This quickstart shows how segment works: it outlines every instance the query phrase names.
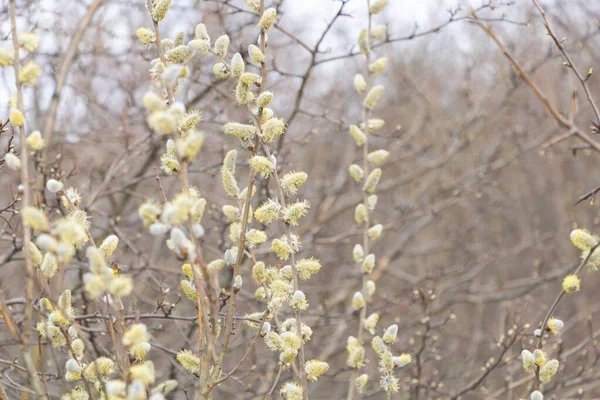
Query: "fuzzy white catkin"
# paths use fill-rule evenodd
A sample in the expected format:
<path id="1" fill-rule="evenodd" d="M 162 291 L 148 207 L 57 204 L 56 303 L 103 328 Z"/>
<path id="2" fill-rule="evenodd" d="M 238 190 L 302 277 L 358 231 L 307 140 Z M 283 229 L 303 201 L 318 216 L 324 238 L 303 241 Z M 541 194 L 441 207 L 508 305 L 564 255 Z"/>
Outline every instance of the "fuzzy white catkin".
<path id="1" fill-rule="evenodd" d="M 361 224 L 365 222 L 366 220 L 366 208 L 363 203 L 356 205 L 355 212 L 355 216 L 354 216 L 356 224 Z"/>
<path id="2" fill-rule="evenodd" d="M 363 75 L 361 74 L 356 74 L 354 78 L 354 86 L 357 92 L 360 94 L 364 93 L 367 87 L 367 83 Z"/>
<path id="3" fill-rule="evenodd" d="M 208 34 L 207 28 L 206 28 L 205 24 L 201 23 L 196 26 L 194 34 L 196 39 L 204 40 L 206 41 L 210 41 L 210 37 Z"/>
<path id="4" fill-rule="evenodd" d="M 363 179 L 364 175 L 364 171 L 363 170 L 360 166 L 356 164 L 353 164 L 349 166 L 348 170 L 350 175 L 353 179 L 354 181 L 358 183 L 359 182 Z"/>
<path id="5" fill-rule="evenodd" d="M 242 57 L 240 53 L 235 53 L 231 61 L 231 72 L 233 77 L 235 78 L 239 78 L 245 71 L 245 64 Z"/>
<path id="6" fill-rule="evenodd" d="M 173 115 L 176 120 L 178 121 L 184 117 L 186 112 L 186 108 L 184 104 L 180 102 L 174 102 L 170 108 L 169 107 L 169 112 Z"/>
<path id="7" fill-rule="evenodd" d="M 387 31 L 387 27 L 383 25 L 379 26 L 376 26 L 371 29 L 371 36 L 373 36 L 375 38 L 380 38 L 385 36 Z"/>
<path id="8" fill-rule="evenodd" d="M 370 72 L 374 75 L 378 75 L 382 73 L 387 65 L 388 61 L 389 60 L 385 57 L 381 57 L 373 62 L 368 66 Z"/>
<path id="9" fill-rule="evenodd" d="M 224 259 L 227 265 L 235 265 L 236 263 L 236 256 L 232 250 L 229 249 L 225 251 L 224 255 Z"/>
<path id="10" fill-rule="evenodd" d="M 43 260 L 43 256 L 38 247 L 32 242 L 30 242 L 29 245 L 29 253 L 31 257 L 33 263 L 35 267 L 39 267 L 41 264 Z"/>
<path id="11" fill-rule="evenodd" d="M 378 197 L 377 195 L 373 194 L 367 197 L 367 203 L 369 211 L 373 211 L 375 208 L 377 203 Z"/>
<path id="12" fill-rule="evenodd" d="M 173 228 L 171 231 L 170 239 L 172 240 L 174 245 L 177 246 L 183 246 L 187 241 L 187 239 L 185 235 L 181 229 L 177 228 Z"/>
<path id="13" fill-rule="evenodd" d="M 376 289 L 376 285 L 374 281 L 370 280 L 366 282 L 366 293 L 369 299 L 375 294 Z"/>
<path id="14" fill-rule="evenodd" d="M 368 229 L 368 235 L 369 239 L 373 240 L 377 240 L 381 235 L 382 233 L 383 227 L 381 224 L 377 224 Z"/>
<path id="15" fill-rule="evenodd" d="M 252 44 L 248 46 L 248 51 L 250 58 L 251 62 L 256 65 L 259 66 L 265 61 L 265 56 L 262 52 L 256 45 Z"/>
<path id="16" fill-rule="evenodd" d="M 562 320 L 554 319 L 554 323 L 556 328 L 559 332 L 563 329 L 564 325 L 564 322 Z"/>
<path id="17" fill-rule="evenodd" d="M 169 229 L 167 225 L 162 223 L 155 223 L 150 226 L 149 231 L 151 235 L 155 236 L 159 236 L 165 234 L 168 230 Z"/>
<path id="18" fill-rule="evenodd" d="M 153 19 L 157 22 L 158 22 L 162 21 L 165 17 L 168 11 L 171 4 L 171 0 L 159 0 L 154 3 L 154 8 L 152 13 L 153 15 Z"/>
<path id="19" fill-rule="evenodd" d="M 375 0 L 371 5 L 369 11 L 372 14 L 377 14 L 383 11 L 387 5 L 388 1 L 389 0 Z"/>
<path id="20" fill-rule="evenodd" d="M 230 38 L 226 35 L 222 35 L 215 41 L 214 46 L 214 51 L 216 55 L 220 57 L 224 57 L 227 53 L 230 42 Z"/>
<path id="21" fill-rule="evenodd" d="M 265 332 L 263 333 L 268 334 L 270 331 L 271 333 L 271 324 L 269 322 L 265 322 L 262 328 L 262 332 Z"/>
<path id="22" fill-rule="evenodd" d="M 535 367 L 535 359 L 532 353 L 528 350 L 524 349 L 521 354 L 522 361 L 524 369 L 529 372 L 533 372 L 533 368 Z"/>
<path id="23" fill-rule="evenodd" d="M 139 380 L 135 380 L 129 384 L 128 389 L 128 394 L 127 398 L 133 400 L 144 399 L 146 398 L 146 394 L 145 385 Z"/>
<path id="24" fill-rule="evenodd" d="M 389 152 L 385 150 L 381 149 L 380 150 L 376 150 L 368 154 L 368 160 L 371 164 L 376 165 L 378 165 L 382 163 L 386 160 L 389 155 Z"/>
<path id="25" fill-rule="evenodd" d="M 36 244 L 41 250 L 48 251 L 53 251 L 55 250 L 58 243 L 56 239 L 52 236 L 48 234 L 40 234 L 36 239 Z"/>
<path id="26" fill-rule="evenodd" d="M 363 102 L 364 107 L 368 109 L 371 109 L 375 107 L 380 99 L 384 92 L 384 87 L 381 85 L 377 85 L 370 89 L 365 98 Z"/>
<path id="27" fill-rule="evenodd" d="M 370 274 L 373 270 L 375 267 L 375 255 L 373 254 L 369 254 L 364 260 L 362 264 L 362 272 L 365 274 Z"/>
<path id="28" fill-rule="evenodd" d="M 411 362 L 412 357 L 408 354 L 404 353 L 402 355 L 397 357 L 393 357 L 393 360 L 396 365 L 401 368 L 407 365 Z"/>
<path id="29" fill-rule="evenodd" d="M 262 93 L 261 93 L 257 99 L 257 105 L 262 108 L 264 108 L 268 106 L 271 102 L 272 101 L 274 96 L 272 92 L 266 91 Z"/>
<path id="30" fill-rule="evenodd" d="M 234 174 L 235 172 L 237 154 L 237 150 L 230 150 L 226 155 L 224 159 L 223 165 L 223 169 L 224 168 L 230 171 L 230 172 Z"/>
<path id="31" fill-rule="evenodd" d="M 300 290 L 296 290 L 293 295 L 292 298 L 294 301 L 302 301 L 306 299 L 306 298 L 305 294 L 301 291 Z"/>
<path id="32" fill-rule="evenodd" d="M 543 400 L 544 396 L 543 396 L 542 392 L 535 390 L 537 391 L 532 392 L 531 395 L 531 400 Z"/>
<path id="33" fill-rule="evenodd" d="M 119 241 L 118 237 L 115 235 L 108 235 L 103 241 L 100 247 L 100 249 L 106 258 L 107 257 L 111 257 L 114 252 L 117 249 Z"/>
<path id="34" fill-rule="evenodd" d="M 201 224 L 193 224 L 192 226 L 192 230 L 194 238 L 197 239 L 203 238 L 205 234 L 205 230 Z"/>
<path id="35" fill-rule="evenodd" d="M 395 341 L 397 336 L 398 330 L 398 326 L 397 324 L 393 324 L 388 327 L 384 335 L 383 336 L 383 340 L 388 344 L 393 344 Z"/>
<path id="36" fill-rule="evenodd" d="M 270 30 L 274 23 L 277 15 L 275 8 L 270 8 L 266 10 L 265 10 L 259 21 L 258 25 L 264 33 L 265 32 L 269 30 Z"/>
<path id="37" fill-rule="evenodd" d="M 180 256 L 184 256 L 189 253 L 193 250 L 193 246 L 190 240 L 186 237 L 185 233 L 178 228 L 172 228 L 170 235 L 170 239 L 172 244 L 177 251 Z"/>
<path id="38" fill-rule="evenodd" d="M 385 124 L 385 121 L 381 119 L 375 118 L 371 119 L 369 119 L 367 124 L 370 132 L 374 132 L 379 130 L 382 129 Z M 362 123 L 358 126 L 362 129 L 365 129 L 365 124 Z"/>
<path id="39" fill-rule="evenodd" d="M 176 82 L 181 72 L 182 66 L 178 64 L 171 64 L 162 72 L 160 76 L 162 81 L 164 85 L 169 86 L 173 86 Z"/>
<path id="40" fill-rule="evenodd" d="M 81 372 L 82 368 L 80 364 L 75 360 L 71 358 L 66 363 L 66 370 L 70 371 L 71 372 L 77 373 Z"/>
<path id="41" fill-rule="evenodd" d="M 359 34 L 358 40 L 357 41 L 359 48 L 360 52 L 364 54 L 368 54 L 370 51 L 369 46 L 369 42 L 368 33 L 367 29 L 362 29 Z"/>
<path id="42" fill-rule="evenodd" d="M 354 310 L 358 310 L 363 308 L 365 303 L 364 302 L 364 298 L 361 292 L 356 292 L 353 297 L 352 302 L 352 306 Z"/>
<path id="43" fill-rule="evenodd" d="M 367 178 L 364 186 L 364 190 L 368 193 L 373 193 L 375 190 L 380 179 L 382 174 L 382 170 L 379 168 L 377 168 L 372 171 L 371 172 Z"/>
<path id="44" fill-rule="evenodd" d="M 54 179 L 49 179 L 46 183 L 46 188 L 52 193 L 57 193 L 63 189 L 63 184 L 60 182 Z"/>
<path id="45" fill-rule="evenodd" d="M 83 356 L 84 350 L 85 348 L 82 340 L 80 339 L 76 339 L 72 341 L 71 348 L 72 349 L 74 354 L 77 359 L 81 359 Z"/>
<path id="46" fill-rule="evenodd" d="M 106 390 L 107 394 L 114 396 L 117 396 L 121 394 L 121 392 L 125 390 L 126 386 L 125 382 L 118 380 L 111 380 L 106 383 Z"/>
<path id="47" fill-rule="evenodd" d="M 227 195 L 234 198 L 237 197 L 240 192 L 234 174 L 230 171 L 224 168 L 221 175 L 223 187 Z"/>
<path id="48" fill-rule="evenodd" d="M 20 170 L 21 166 L 21 161 L 14 153 L 10 152 L 6 153 L 4 158 L 5 164 L 7 167 L 15 171 Z"/>
<path id="49" fill-rule="evenodd" d="M 215 75 L 221 79 L 227 79 L 229 76 L 229 70 L 223 62 L 219 62 L 213 65 L 213 72 Z"/>
<path id="50" fill-rule="evenodd" d="M 241 289 L 243 282 L 242 276 L 240 275 L 236 275 L 234 279 L 233 285 L 233 289 L 234 291 L 238 291 Z"/>
<path id="51" fill-rule="evenodd" d="M 364 259 L 364 250 L 361 244 L 356 244 L 353 250 L 353 258 L 356 263 L 362 262 Z"/>
<path id="52" fill-rule="evenodd" d="M 365 134 L 360 129 L 357 125 L 350 125 L 349 132 L 350 130 L 350 134 L 358 146 L 362 146 L 366 141 L 367 139 Z"/>
<path id="53" fill-rule="evenodd" d="M 70 326 L 68 329 L 68 333 L 71 338 L 76 338 L 78 337 L 78 333 L 76 328 L 74 326 Z"/>

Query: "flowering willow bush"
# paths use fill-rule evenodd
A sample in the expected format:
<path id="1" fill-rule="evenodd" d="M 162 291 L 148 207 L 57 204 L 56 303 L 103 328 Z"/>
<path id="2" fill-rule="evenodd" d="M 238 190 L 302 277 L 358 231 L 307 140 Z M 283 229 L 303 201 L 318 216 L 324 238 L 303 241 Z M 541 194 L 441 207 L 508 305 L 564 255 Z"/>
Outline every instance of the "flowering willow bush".
<path id="1" fill-rule="evenodd" d="M 585 270 L 600 266 L 600 238 L 580 228 L 571 232 L 571 241 L 582 253 L 577 265 L 543 271 L 541 259 L 527 272 L 520 254 L 525 249 L 537 255 L 546 237 L 536 226 L 514 250 L 495 242 L 503 233 L 494 222 L 489 204 L 461 210 L 462 204 L 489 195 L 501 186 L 486 181 L 486 174 L 512 164 L 516 154 L 504 154 L 497 142 L 479 158 L 474 149 L 480 131 L 506 135 L 492 118 L 470 100 L 474 96 L 461 81 L 467 111 L 464 120 L 443 114 L 449 125 L 435 125 L 436 136 L 427 137 L 429 126 L 438 123 L 431 110 L 447 101 L 437 88 L 431 98 L 422 93 L 430 82 L 411 81 L 412 70 L 432 68 L 429 60 L 411 60 L 391 45 L 439 32 L 452 22 L 467 21 L 494 36 L 487 23 L 511 22 L 517 28 L 528 24 L 497 16 L 512 2 L 486 2 L 474 10 L 448 9 L 449 18 L 438 25 L 405 35 L 393 4 L 385 0 L 345 0 L 319 4 L 319 16 L 327 17 L 319 37 L 309 40 L 318 29 L 295 15 L 299 2 L 252 0 L 185 2 L 181 0 L 146 0 L 132 3 L 91 1 L 78 25 L 64 12 L 64 20 L 74 31 L 63 50 L 66 32 L 44 26 L 44 6 L 10 0 L 6 10 L 10 18 L 0 44 L 0 71 L 10 82 L 0 126 L 0 178 L 3 183 L 0 212 L 0 399 L 112 400 L 385 398 L 410 399 L 547 398 L 591 395 L 600 377 L 594 376 L 597 357 L 593 319 L 573 313 Z M 518 258 L 519 271 L 504 274 L 487 267 L 508 257 Z M 585 138 L 575 125 L 559 119 L 559 124 Z M 85 104 L 67 101 L 73 92 L 86 98 Z M 546 293 L 556 288 L 560 293 L 546 305 Z M 521 147 L 536 150 L 540 139 Z M 86 71 L 80 76 L 68 75 L 78 67 Z M 338 62 L 339 69 L 320 68 Z M 466 162 L 482 158 L 482 166 Z"/>
<path id="2" fill-rule="evenodd" d="M 316 381 L 328 368 L 327 363 L 317 360 L 305 361 L 304 346 L 311 338 L 311 328 L 303 323 L 301 313 L 309 307 L 306 296 L 299 288 L 299 281 L 308 279 L 321 269 L 319 262 L 315 258 L 295 260 L 301 245 L 292 229 L 311 207 L 306 200 L 291 202 L 291 198 L 308 177 L 305 172 L 289 171 L 279 178 L 276 160 L 268 146 L 285 133 L 285 123 L 268 108 L 275 95 L 267 89 L 267 70 L 265 64 L 267 49 L 267 34 L 273 26 L 277 15 L 274 8 L 265 9 L 263 2 L 249 4 L 258 17 L 259 45 L 251 44 L 248 49 L 250 61 L 260 74 L 248 71 L 240 53 L 229 56 L 230 38 L 224 34 L 212 42 L 205 24 L 196 26 L 193 39 L 184 45 L 184 33 L 179 34 L 175 40 L 160 39 L 158 22 L 163 20 L 168 9 L 166 2 L 157 2 L 152 9 L 155 30 L 141 28 L 135 33 L 144 45 L 156 44 L 161 56 L 152 63 L 151 76 L 167 94 L 169 101 L 167 106 L 158 93 L 150 92 L 144 96 L 144 103 L 149 113 L 148 123 L 158 134 L 171 135 L 161 161 L 165 174 L 180 174 L 184 192 L 162 206 L 150 201 L 140 207 L 139 213 L 153 235 L 162 235 L 169 231 L 168 247 L 181 259 L 189 261 L 181 267 L 188 280 L 181 281 L 181 289 L 190 301 L 196 302 L 200 327 L 198 335 L 199 355 L 190 349 L 180 351 L 176 359 L 188 372 L 200 377 L 199 390 L 201 396 L 208 396 L 214 387 L 232 375 L 236 370 L 223 373 L 223 363 L 232 333 L 237 296 L 243 283 L 241 267 L 245 254 L 254 262 L 251 275 L 257 286 L 256 297 L 266 303 L 265 309 L 247 315 L 248 325 L 257 331 L 250 350 L 262 336 L 270 349 L 280 353 L 280 369 L 298 368 L 298 380 L 285 383 L 281 390 L 282 396 L 289 399 L 306 398 L 308 380 Z M 249 150 L 248 162 L 250 169 L 247 186 L 240 191 L 236 175 L 237 149 L 232 149 L 225 156 L 221 172 L 223 190 L 235 201 L 235 205 L 224 205 L 222 210 L 229 223 L 229 240 L 232 246 L 224 252 L 223 258 L 204 263 L 198 241 L 204 236 L 204 229 L 200 223 L 207 203 L 198 190 L 187 188 L 186 165 L 192 161 L 202 146 L 203 134 L 193 130 L 201 119 L 198 111 L 185 112 L 183 105 L 174 101 L 178 90 L 178 81 L 189 75 L 185 64 L 196 55 L 205 56 L 211 52 L 218 60 L 211 69 L 218 79 L 232 79 L 235 83 L 235 102 L 246 109 L 253 123 L 228 122 L 222 127 L 223 133 L 238 137 L 243 147 Z M 280 221 L 285 234 L 271 240 L 270 249 L 282 263 L 289 261 L 289 266 L 270 266 L 256 258 L 255 249 L 270 239 L 264 230 L 249 227 L 253 217 L 265 226 Z M 253 211 L 250 203 L 256 191 L 255 180 L 257 175 L 266 178 L 273 176 L 279 197 L 270 199 Z M 223 268 L 231 269 L 233 278 L 230 287 L 219 288 L 219 283 L 215 278 Z M 222 319 L 217 317 L 221 301 L 230 301 L 226 317 Z M 286 305 L 294 311 L 294 316 L 279 323 L 276 315 L 283 315 Z M 202 298 L 208 298 L 208 307 L 202 304 Z"/>
<path id="3" fill-rule="evenodd" d="M 384 120 L 372 117 L 372 111 L 379 103 L 384 91 L 383 85 L 373 85 L 372 80 L 384 71 L 388 62 L 386 57 L 375 58 L 371 48 L 371 41 L 383 38 L 386 34 L 386 26 L 373 26 L 373 16 L 382 12 L 386 5 L 387 1 L 376 1 L 372 3 L 367 2 L 368 10 L 368 26 L 360 31 L 358 42 L 360 52 L 365 55 L 366 67 L 365 76 L 359 73 L 354 76 L 354 86 L 358 94 L 364 96 L 363 103 L 364 117 L 359 126 L 355 124 L 350 125 L 349 131 L 357 146 L 362 147 L 362 167 L 357 164 L 351 164 L 348 171 L 355 182 L 363 185 L 363 201 L 356 206 L 354 217 L 356 224 L 363 227 L 363 242 L 354 246 L 352 253 L 354 261 L 361 266 L 362 278 L 361 290 L 354 293 L 351 307 L 359 313 L 359 324 L 357 337 L 349 336 L 347 347 L 348 356 L 347 365 L 354 369 L 348 393 L 348 399 L 353 399 L 355 388 L 362 394 L 369 379 L 369 374 L 358 375 L 365 362 L 364 331 L 374 335 L 371 345 L 377 356 L 380 376 L 380 384 L 388 398 L 399 390 L 399 381 L 396 376 L 395 367 L 405 367 L 411 360 L 410 354 L 405 353 L 394 357 L 391 346 L 395 343 L 399 326 L 395 324 L 388 327 L 382 337 L 375 335 L 379 316 L 376 312 L 367 316 L 367 305 L 375 293 L 376 283 L 368 278 L 375 268 L 376 256 L 370 252 L 372 243 L 380 239 L 383 229 L 383 224 L 372 224 L 370 214 L 375 209 L 378 200 L 377 187 L 382 177 L 382 169 L 378 167 L 389 157 L 389 151 L 381 149 L 370 151 L 369 146 L 369 135 L 381 129 L 385 124 Z"/>
<path id="4" fill-rule="evenodd" d="M 183 31 L 174 38 L 161 38 L 159 24 L 168 15 L 170 0 L 158 0 L 147 4 L 153 27 L 141 27 L 135 32 L 141 44 L 157 51 L 157 58 L 151 62 L 150 73 L 154 88 L 143 96 L 149 128 L 166 140 L 166 150 L 160 158 L 161 168 L 166 175 L 178 175 L 182 191 L 171 199 L 150 199 L 139 207 L 139 215 L 151 235 L 167 238 L 166 245 L 183 264 L 181 268 L 186 280 L 181 281 L 181 291 L 197 307 L 198 348 L 182 349 L 175 358 L 185 370 L 197 377 L 196 392 L 200 398 L 212 398 L 211 390 L 233 374 L 259 339 L 263 338 L 269 349 L 279 354 L 279 373 L 271 391 L 276 387 L 282 370 L 294 369 L 298 377 L 281 385 L 281 397 L 291 399 L 308 398 L 308 381 L 315 381 L 329 369 L 327 362 L 305 359 L 304 345 L 310 341 L 313 330 L 302 322 L 302 313 L 310 306 L 299 284 L 319 272 L 321 265 L 316 258 L 296 259 L 302 245 L 292 229 L 310 209 L 308 201 L 294 199 L 308 176 L 302 171 L 289 171 L 279 176 L 281 170 L 269 146 L 285 133 L 286 125 L 268 106 L 274 99 L 274 93 L 267 90 L 268 71 L 266 65 L 268 34 L 278 17 L 275 8 L 265 9 L 263 1 L 249 2 L 250 9 L 257 15 L 258 43 L 248 47 L 249 68 L 240 53 L 229 54 L 230 37 L 223 35 L 212 41 L 204 24 L 198 24 L 191 39 L 186 44 Z M 37 330 L 41 338 L 49 340 L 54 348 L 66 348 L 67 357 L 63 380 L 79 385 L 62 395 L 62 399 L 162 399 L 178 386 L 176 379 L 157 383 L 153 361 L 145 360 L 152 348 L 150 333 L 144 323 L 126 324 L 122 298 L 129 296 L 134 288 L 132 276 L 121 273 L 112 257 L 119 244 L 118 236 L 110 235 L 98 246 L 90 233 L 90 222 L 76 187 L 65 188 L 60 174 L 46 182 L 46 189 L 57 197 L 59 204 L 53 214 L 29 204 L 28 152 L 37 153 L 45 146 L 39 131 L 25 136 L 22 88 L 36 84 L 42 69 L 32 62 L 20 67 L 19 49 L 34 52 L 40 42 L 33 33 L 16 34 L 14 5 L 11 9 L 13 20 L 14 55 L 3 49 L 2 66 L 14 66 L 18 97 L 11 103 L 10 124 L 20 131 L 22 147 L 20 159 L 12 148 L 4 157 L 5 165 L 14 170 L 22 170 L 24 242 L 27 267 L 30 275 L 39 270 L 38 279 L 48 285 L 57 274 L 61 293 L 56 297 L 48 286 L 48 296 L 39 299 Z M 197 129 L 202 120 L 200 110 L 189 110 L 177 100 L 181 82 L 191 74 L 186 63 L 210 53 L 218 59 L 211 69 L 217 78 L 234 82 L 236 103 L 247 110 L 251 123 L 229 122 L 223 126 L 223 133 L 239 138 L 242 147 L 248 150 L 249 175 L 246 187 L 240 191 L 236 175 L 237 149 L 232 149 L 225 156 L 221 173 L 223 189 L 236 204 L 223 206 L 222 212 L 228 220 L 230 246 L 221 258 L 205 263 L 201 246 L 205 230 L 201 224 L 207 203 L 200 190 L 189 185 L 188 170 L 202 149 L 205 133 Z M 101 308 L 109 326 L 114 354 L 89 360 L 85 343 L 80 337 L 70 289 L 65 289 L 64 271 L 81 249 L 90 263 L 83 279 L 86 294 L 104 304 Z M 250 274 L 256 286 L 256 297 L 266 305 L 244 318 L 249 328 L 256 331 L 256 336 L 245 355 L 231 371 L 223 371 L 223 364 L 233 330 L 236 299 L 243 283 L 241 266 L 245 256 L 254 263 Z M 273 178 L 278 193 L 253 211 L 251 206 L 258 174 L 262 179 Z M 24 358 L 35 395 L 41 398 L 47 397 L 32 363 L 27 341 L 22 340 Z M 258 259 L 254 251 L 267 241 L 281 265 L 270 265 Z M 250 227 L 254 219 L 265 226 L 279 225 L 284 235 L 271 237 L 262 229 Z M 234 278 L 222 288 L 216 277 L 224 268 L 231 269 Z M 220 316 L 222 303 L 229 303 L 226 315 Z M 33 295 L 31 278 L 27 292 L 29 302 Z M 112 307 L 119 313 L 114 320 L 109 311 Z M 36 241 L 29 241 L 31 227 Z M 27 314 L 27 322 L 31 323 L 33 315 Z M 288 307 L 294 316 L 286 317 Z"/>
<path id="5" fill-rule="evenodd" d="M 561 334 L 565 325 L 563 321 L 552 315 L 565 295 L 571 295 L 581 290 L 581 280 L 579 275 L 583 268 L 596 272 L 600 259 L 600 253 L 596 251 L 600 243 L 600 238 L 583 229 L 576 229 L 571 232 L 570 237 L 572 242 L 582 253 L 582 261 L 574 272 L 564 277 L 561 290 L 556 298 L 540 327 L 533 332 L 537 340 L 536 348 L 532 351 L 524 349 L 521 354 L 524 371 L 535 376 L 535 390 L 531 394 L 531 400 L 544 400 L 542 384 L 549 384 L 559 370 L 560 364 L 557 359 L 550 359 L 544 348 L 551 332 L 555 337 Z"/>

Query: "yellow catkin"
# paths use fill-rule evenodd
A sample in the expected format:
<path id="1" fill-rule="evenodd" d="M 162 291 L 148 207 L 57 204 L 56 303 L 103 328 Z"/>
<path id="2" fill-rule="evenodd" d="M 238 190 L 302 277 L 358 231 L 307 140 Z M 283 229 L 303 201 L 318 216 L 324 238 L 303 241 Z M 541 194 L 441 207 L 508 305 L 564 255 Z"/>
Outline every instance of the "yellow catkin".
<path id="1" fill-rule="evenodd" d="M 258 27 L 260 27 L 262 31 L 267 31 L 271 29 L 274 24 L 277 14 L 275 8 L 270 8 L 266 10 L 265 10 L 258 23 Z"/>
<path id="2" fill-rule="evenodd" d="M 34 62 L 29 62 L 24 66 L 19 73 L 19 81 L 25 85 L 34 86 L 38 84 L 38 79 L 42 72 L 41 68 Z"/>
<path id="3" fill-rule="evenodd" d="M 22 112 L 18 109 L 14 107 L 10 109 L 9 117 L 10 121 L 13 126 L 21 126 L 25 123 L 25 118 Z"/>
<path id="4" fill-rule="evenodd" d="M 154 7 L 152 13 L 153 19 L 157 22 L 158 22 L 162 21 L 165 17 L 168 11 L 171 4 L 171 0 L 158 0 L 154 3 Z"/>
<path id="5" fill-rule="evenodd" d="M 381 85 L 377 85 L 370 89 L 365 98 L 363 102 L 364 107 L 368 109 L 371 109 L 375 107 L 383 94 L 385 88 Z"/>
<path id="6" fill-rule="evenodd" d="M 388 1 L 389 0 L 375 0 L 371 5 L 368 11 L 372 14 L 378 14 L 384 10 L 387 5 Z"/>
<path id="7" fill-rule="evenodd" d="M 589 251 L 590 249 L 598 244 L 598 238 L 590 233 L 590 232 L 584 229 L 575 229 L 570 234 L 570 238 L 573 244 L 578 248 L 583 251 Z"/>
<path id="8" fill-rule="evenodd" d="M 154 32 L 150 29 L 144 27 L 140 27 L 135 32 L 138 39 L 144 46 L 149 46 L 153 44 L 156 40 L 156 36 Z"/>
<path id="9" fill-rule="evenodd" d="M 569 275 L 564 278 L 562 285 L 563 290 L 567 293 L 570 294 L 574 293 L 580 290 L 580 286 L 581 282 L 579 277 L 575 275 Z"/>

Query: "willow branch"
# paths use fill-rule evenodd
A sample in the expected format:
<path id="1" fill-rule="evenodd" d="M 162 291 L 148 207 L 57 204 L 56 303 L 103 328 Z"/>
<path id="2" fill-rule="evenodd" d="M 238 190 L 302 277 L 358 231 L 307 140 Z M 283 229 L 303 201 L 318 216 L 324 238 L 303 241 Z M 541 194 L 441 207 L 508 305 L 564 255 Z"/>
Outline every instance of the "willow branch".
<path id="1" fill-rule="evenodd" d="M 42 386 L 33 362 L 29 345 L 32 325 L 33 309 L 34 271 L 31 256 L 29 250 L 31 239 L 31 231 L 24 217 L 22 217 L 23 252 L 25 260 L 26 270 L 26 292 L 25 319 L 22 334 L 20 340 L 20 346 L 23 359 L 27 369 L 32 387 L 37 396 L 42 399 L 46 398 L 43 392 Z M 15 0 L 10 0 L 11 33 L 12 37 L 14 53 L 14 73 L 17 92 L 17 106 L 24 114 L 23 85 L 19 78 L 20 68 L 20 59 L 15 7 Z M 30 194 L 28 160 L 28 151 L 26 148 L 26 137 L 24 124 L 18 128 L 21 145 L 21 178 L 23 187 L 22 206 L 26 207 L 30 205 Z"/>

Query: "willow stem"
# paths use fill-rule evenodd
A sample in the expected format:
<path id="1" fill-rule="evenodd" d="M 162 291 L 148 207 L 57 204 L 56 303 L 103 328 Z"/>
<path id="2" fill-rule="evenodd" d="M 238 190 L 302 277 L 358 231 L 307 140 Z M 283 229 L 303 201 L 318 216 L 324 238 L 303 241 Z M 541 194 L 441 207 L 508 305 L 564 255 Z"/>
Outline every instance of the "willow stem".
<path id="1" fill-rule="evenodd" d="M 47 398 L 44 394 L 40 380 L 32 360 L 30 346 L 29 346 L 32 327 L 33 311 L 34 271 L 29 249 L 31 240 L 31 231 L 24 217 L 22 217 L 23 250 L 26 267 L 26 292 L 25 319 L 20 344 L 20 349 L 29 377 L 32 387 L 38 398 L 43 399 Z M 16 19 L 15 0 L 10 0 L 11 33 L 12 37 L 14 53 L 14 70 L 17 93 L 17 105 L 20 111 L 24 114 L 23 86 L 19 79 L 20 69 L 20 63 L 19 46 Z M 23 187 L 22 202 L 22 208 L 30 206 L 30 192 L 28 164 L 28 151 L 26 147 L 26 138 L 24 124 L 18 128 L 21 147 L 21 178 Z"/>

